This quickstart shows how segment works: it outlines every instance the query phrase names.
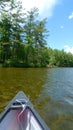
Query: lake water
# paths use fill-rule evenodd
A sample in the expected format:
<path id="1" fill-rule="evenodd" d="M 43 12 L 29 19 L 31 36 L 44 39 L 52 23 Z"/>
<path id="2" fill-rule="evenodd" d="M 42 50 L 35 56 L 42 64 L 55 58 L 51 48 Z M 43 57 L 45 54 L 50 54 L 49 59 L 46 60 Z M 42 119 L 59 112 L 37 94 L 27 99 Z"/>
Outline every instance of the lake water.
<path id="1" fill-rule="evenodd" d="M 50 128 L 52 130 L 73 130 L 73 68 L 55 68 L 51 69 L 43 68 L 30 69 L 18 68 L 0 68 L 0 111 L 1 113 L 4 109 L 4 108 L 8 103 L 17 93 L 17 92 L 22 91 L 27 95 L 37 111 L 45 121 Z"/>

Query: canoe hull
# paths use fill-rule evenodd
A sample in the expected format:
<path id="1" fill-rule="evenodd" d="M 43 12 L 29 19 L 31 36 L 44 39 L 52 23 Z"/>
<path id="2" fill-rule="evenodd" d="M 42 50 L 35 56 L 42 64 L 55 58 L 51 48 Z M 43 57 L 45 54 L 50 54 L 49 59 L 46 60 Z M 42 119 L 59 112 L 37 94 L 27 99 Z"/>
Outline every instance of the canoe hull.
<path id="1" fill-rule="evenodd" d="M 50 130 L 46 124 L 39 115 L 33 107 L 33 106 L 26 96 L 23 92 L 19 92 L 16 96 L 10 103 L 6 108 L 4 112 L 1 114 L 0 119 L 0 130 Z"/>

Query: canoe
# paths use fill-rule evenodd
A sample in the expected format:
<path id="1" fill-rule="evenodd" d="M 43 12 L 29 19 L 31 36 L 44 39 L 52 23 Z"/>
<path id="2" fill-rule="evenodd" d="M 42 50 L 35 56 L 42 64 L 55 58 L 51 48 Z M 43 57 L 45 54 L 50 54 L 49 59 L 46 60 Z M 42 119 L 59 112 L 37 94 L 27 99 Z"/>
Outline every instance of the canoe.
<path id="1" fill-rule="evenodd" d="M 30 101 L 29 100 L 23 92 L 19 92 L 8 105 L 5 109 L 3 113 L 0 116 L 0 130 L 50 130 L 49 128 L 44 121 L 37 112 L 34 108 Z"/>

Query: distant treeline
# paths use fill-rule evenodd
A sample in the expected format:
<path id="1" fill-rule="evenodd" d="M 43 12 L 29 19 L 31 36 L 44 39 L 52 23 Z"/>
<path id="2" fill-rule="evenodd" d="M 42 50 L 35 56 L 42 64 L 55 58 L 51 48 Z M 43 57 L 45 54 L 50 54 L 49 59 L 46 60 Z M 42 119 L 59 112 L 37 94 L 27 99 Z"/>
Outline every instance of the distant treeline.
<path id="1" fill-rule="evenodd" d="M 48 48 L 48 54 L 49 58 L 48 61 L 50 66 L 64 67 L 73 67 L 73 54 L 69 53 L 67 53 L 63 50 L 59 50 L 55 49 L 54 50 L 50 48 Z"/>
<path id="2" fill-rule="evenodd" d="M 44 67 L 49 66 L 68 67 L 72 67 L 73 65 L 73 55 L 69 53 L 63 52 L 65 51 L 54 50 L 50 48 L 47 47 L 47 44 L 46 39 L 49 35 L 48 36 L 49 32 L 46 28 L 46 25 L 47 19 L 39 20 L 39 12 L 37 8 L 34 8 L 29 11 L 25 12 L 26 11 L 22 9 L 22 4 L 13 0 L 9 0 L 11 1 L 5 2 L 1 1 L 0 6 L 0 62 L 1 66 L 14 67 Z"/>

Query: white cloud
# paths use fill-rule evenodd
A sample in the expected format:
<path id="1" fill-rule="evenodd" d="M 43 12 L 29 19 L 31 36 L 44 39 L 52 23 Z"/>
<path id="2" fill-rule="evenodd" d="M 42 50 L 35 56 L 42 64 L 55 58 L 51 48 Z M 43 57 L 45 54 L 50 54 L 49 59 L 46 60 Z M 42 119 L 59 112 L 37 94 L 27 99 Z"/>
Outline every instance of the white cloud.
<path id="1" fill-rule="evenodd" d="M 56 5 L 59 4 L 60 0 L 21 0 L 22 2 L 23 7 L 27 10 L 29 10 L 34 7 L 37 7 L 39 9 L 39 13 L 42 18 L 46 17 L 50 18 L 53 14 L 53 11 Z"/>
<path id="2" fill-rule="evenodd" d="M 71 19 L 73 19 L 73 11 L 69 16 L 68 18 Z"/>
<path id="3" fill-rule="evenodd" d="M 71 47 L 67 45 L 65 45 L 64 48 L 65 52 L 70 53 L 72 53 L 73 55 L 73 47 Z"/>

